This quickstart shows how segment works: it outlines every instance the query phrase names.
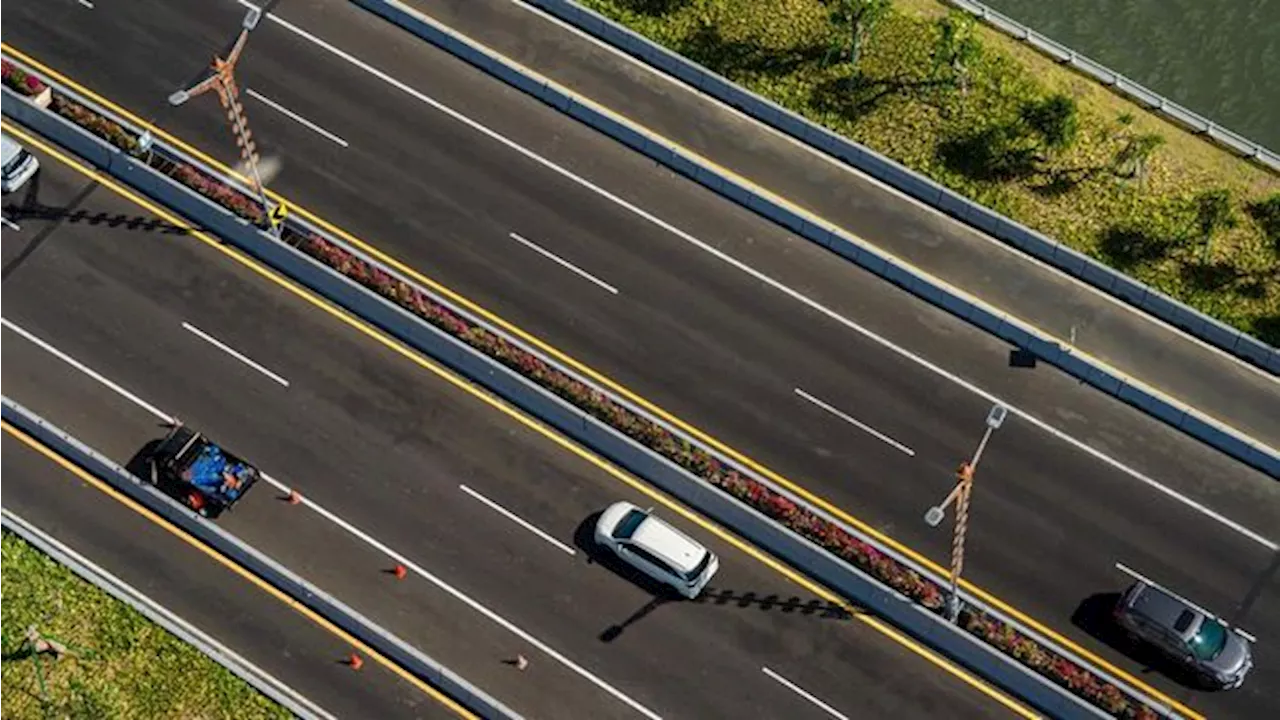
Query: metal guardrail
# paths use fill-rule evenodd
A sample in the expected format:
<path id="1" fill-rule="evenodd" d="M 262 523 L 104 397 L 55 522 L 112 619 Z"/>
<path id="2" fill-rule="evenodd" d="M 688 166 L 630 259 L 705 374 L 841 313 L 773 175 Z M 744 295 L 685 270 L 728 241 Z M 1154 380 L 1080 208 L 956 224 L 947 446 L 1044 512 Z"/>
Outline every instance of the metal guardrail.
<path id="1" fill-rule="evenodd" d="M 295 690 L 256 666 L 198 628 L 16 514 L 6 509 L 0 509 L 0 526 L 21 538 L 86 581 L 96 586 L 109 595 L 126 604 L 178 638 L 194 647 L 302 720 L 336 720 L 333 716 Z"/>
<path id="2" fill-rule="evenodd" d="M 415 348 L 431 356 L 697 510 L 866 609 L 885 618 L 946 655 L 1045 712 L 1063 718 L 1106 716 L 1096 707 L 926 609 L 853 566 L 681 468 L 506 367 L 266 233 L 49 112 L 24 102 L 13 111 L 7 102 L 4 111 L 84 157 L 103 159 L 105 171 L 184 215 L 239 248 Z M 1041 635 L 966 595 L 965 602 L 995 615 L 1051 650 L 1079 664 L 1167 717 L 1178 717 L 1169 708 L 1089 665 Z M 523 349 L 524 345 L 332 235 L 292 216 L 286 222 L 299 232 L 317 234 L 413 286 L 436 301 Z M 216 177 L 226 176 L 158 140 L 154 149 Z M 892 557 L 907 560 L 851 527 L 849 531 Z M 796 503 L 822 516 L 827 515 L 798 497 Z M 549 358 L 544 361 L 571 376 L 575 374 Z M 635 407 L 601 390 L 618 404 Z M 247 184 L 227 180 L 247 193 Z M 919 568 L 922 574 L 937 579 L 937 575 Z M 191 513 L 170 501 L 180 512 Z"/>
<path id="3" fill-rule="evenodd" d="M 276 588 L 299 603 L 324 617 L 335 625 L 487 720 L 523 720 L 520 716 L 449 669 L 251 546 L 135 477 L 119 464 L 7 397 L 0 397 L 0 415 L 7 422 L 40 441 L 69 460 Z"/>
<path id="4" fill-rule="evenodd" d="M 521 0 L 639 59 L 650 66 L 763 123 L 1037 259 L 1238 358 L 1274 374 L 1280 374 L 1280 350 L 1273 347 L 1038 232 L 970 200 L 931 179 L 756 94 L 572 0 Z M 771 202 L 719 176 L 717 172 L 654 140 L 652 149 L 632 136 L 643 133 L 619 118 L 588 120 L 571 93 L 550 91 L 548 81 L 514 80 L 509 76 L 520 71 L 506 66 L 495 72 L 501 61 L 486 57 L 477 59 L 484 51 L 470 48 L 451 52 L 521 89 L 568 113 L 675 170 L 863 266 L 877 272 L 859 261 L 859 255 L 885 256 L 881 252 L 849 239 L 837 228 L 822 228 L 827 232 L 803 233 L 804 223 L 817 224 L 815 220 L 782 221 L 783 213 L 770 214 L 760 208 Z M 396 0 L 349 0 L 386 17 L 389 12 L 408 13 Z M 1217 126 L 1206 134 L 1216 139 L 1228 134 Z M 1190 112 L 1167 103 L 1166 109 L 1184 116 Z M 434 44 L 444 47 L 439 41 L 417 33 Z M 1122 87 L 1135 88 L 1136 84 L 1121 82 Z M 716 179 L 705 182 L 697 173 Z"/>
<path id="5" fill-rule="evenodd" d="M 1023 42 L 1050 58 L 1100 82 L 1115 92 L 1191 132 L 1202 136 L 1224 149 L 1276 172 L 1280 172 L 1280 155 L 1264 146 L 1226 128 L 1168 99 L 1157 93 L 982 3 L 971 0 L 940 0 L 945 3 L 972 15 L 985 24 L 1013 38 Z"/>

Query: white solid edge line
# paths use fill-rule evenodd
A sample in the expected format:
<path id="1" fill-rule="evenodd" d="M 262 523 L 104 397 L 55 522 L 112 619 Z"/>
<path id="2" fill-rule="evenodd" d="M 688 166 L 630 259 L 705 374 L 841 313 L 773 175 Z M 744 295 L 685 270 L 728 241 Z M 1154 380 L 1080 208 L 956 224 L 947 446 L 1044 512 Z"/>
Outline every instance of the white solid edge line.
<path id="1" fill-rule="evenodd" d="M 667 222 L 522 146 L 329 43 L 272 14 L 268 18 L 276 23 L 480 133 L 643 218 L 815 311 L 989 401 L 1003 405 L 1015 414 L 1043 430 L 1180 503 L 1272 550 L 1280 549 L 1279 545 L 1193 499 L 1161 484 L 1148 476 L 1074 438 L 1003 399 L 864 327 Z M 245 7 L 256 7 L 243 0 L 237 0 Z"/>
<path id="2" fill-rule="evenodd" d="M 576 550 L 566 545 L 534 525 L 526 521 L 487 497 L 463 484 L 459 484 L 460 489 L 477 500 L 538 536 L 571 556 L 576 555 Z"/>
<path id="3" fill-rule="evenodd" d="M 328 139 L 345 148 L 349 146 L 349 143 L 337 135 L 328 131 L 298 114 L 269 99 L 251 88 L 245 88 L 245 92 L 250 96 Z"/>
<path id="4" fill-rule="evenodd" d="M 8 218 L 0 217 L 0 223 L 14 230 L 19 231 L 21 228 L 16 224 L 9 220 Z"/>
<path id="5" fill-rule="evenodd" d="M 618 289 L 602 281 L 591 274 L 579 268 L 568 261 L 543 248 L 514 232 L 510 232 L 509 237 L 551 260 L 555 262 L 613 294 L 618 294 Z"/>
<path id="6" fill-rule="evenodd" d="M 515 5 L 543 18 L 670 83 L 715 105 L 819 158 L 824 161 L 914 205 L 990 243 L 1007 252 L 1059 276 L 1087 291 L 1145 320 L 1174 333 L 1235 364 L 1270 380 L 1277 381 L 1274 375 L 1236 356 L 1130 304 L 1098 288 L 975 227 L 970 226 L 939 209 L 892 186 L 857 167 L 846 163 L 720 100 L 578 28 L 541 9 L 521 0 L 509 0 Z"/>
<path id="7" fill-rule="evenodd" d="M 94 4 L 89 0 L 78 0 L 79 4 L 84 7 L 88 9 L 94 9 Z"/>
<path id="8" fill-rule="evenodd" d="M 212 660 L 252 685 L 258 684 L 246 676 L 250 671 L 264 684 L 272 686 L 272 692 L 278 693 L 297 705 L 288 709 L 296 712 L 303 709 L 317 718 L 336 720 L 334 716 L 311 699 L 233 650 L 204 630 L 89 559 L 64 543 L 7 508 L 3 508 L 1 512 L 25 533 L 33 533 L 42 542 L 94 575 L 105 584 L 114 586 L 114 590 L 104 587 L 94 580 L 85 578 L 64 563 L 59 562 L 79 577 L 116 599 L 133 607 L 137 604 L 145 607 L 136 609 L 154 623 L 203 653 Z M 233 665 L 245 668 L 246 672 L 237 671 Z M 289 704 L 274 698 L 283 705 Z M 182 637 L 180 633 L 186 633 L 188 637 Z"/>
<path id="9" fill-rule="evenodd" d="M 500 626 L 516 635 L 585 679 L 651 720 L 662 720 L 660 716 L 639 703 L 517 626 L 415 563 L 404 555 L 398 552 L 309 499 L 306 494 L 299 492 L 302 503 L 350 534 L 422 577 L 440 589 Z M 263 472 L 262 478 L 282 492 L 288 493 L 295 489 Z"/>
<path id="10" fill-rule="evenodd" d="M 347 532 L 413 571 L 453 597 L 524 640 L 598 687 L 651 720 L 662 720 L 660 716 L 639 703 L 493 611 L 443 581 L 420 566 L 311 500 L 304 493 L 301 497 L 302 503 Z M 172 418 L 132 393 L 76 360 L 5 319 L 0 319 L 5 327 L 9 327 L 41 347 L 159 418 L 172 422 Z M 262 472 L 263 479 L 284 493 L 288 493 L 294 489 Z"/>
<path id="11" fill-rule="evenodd" d="M 173 422 L 174 418 L 165 413 L 124 388 L 26 330 L 6 318 L 0 318 L 0 325 L 13 331 L 85 374 L 99 382 L 158 418 L 166 422 Z"/>
<path id="12" fill-rule="evenodd" d="M 850 720 L 847 716 L 839 712 L 829 705 L 807 691 L 773 671 L 767 667 L 761 667 L 762 671 L 767 675 L 776 681 L 832 716 L 844 720 Z"/>
<path id="13" fill-rule="evenodd" d="M 268 377 L 283 386 L 288 387 L 289 383 L 285 378 L 273 372 L 239 352 L 189 323 L 184 321 L 182 324 L 183 328 L 218 348 Z"/>
<path id="14" fill-rule="evenodd" d="M 797 387 L 794 390 L 797 395 L 833 415 L 855 426 L 889 445 L 910 456 L 915 456 L 915 451 L 909 447 L 878 431 L 872 427 L 861 422 L 851 416 Z"/>

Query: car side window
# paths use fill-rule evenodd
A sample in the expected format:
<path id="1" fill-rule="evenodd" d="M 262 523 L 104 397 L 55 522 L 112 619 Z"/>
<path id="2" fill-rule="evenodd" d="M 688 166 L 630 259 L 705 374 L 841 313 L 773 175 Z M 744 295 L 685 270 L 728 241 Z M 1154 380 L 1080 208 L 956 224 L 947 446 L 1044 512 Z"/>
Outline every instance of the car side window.
<path id="1" fill-rule="evenodd" d="M 672 569 L 664 562 L 654 555 L 641 547 L 628 543 L 625 547 L 631 552 L 659 570 L 669 574 L 673 573 Z"/>

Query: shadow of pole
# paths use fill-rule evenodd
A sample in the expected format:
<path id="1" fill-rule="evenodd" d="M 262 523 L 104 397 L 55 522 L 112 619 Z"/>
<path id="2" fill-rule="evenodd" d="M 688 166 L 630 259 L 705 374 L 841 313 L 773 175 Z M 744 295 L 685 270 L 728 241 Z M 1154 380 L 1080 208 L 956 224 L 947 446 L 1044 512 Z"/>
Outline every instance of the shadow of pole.
<path id="1" fill-rule="evenodd" d="M 833 620 L 849 620 L 857 610 L 851 612 L 844 606 L 817 598 L 806 600 L 794 595 L 783 600 L 779 594 L 759 595 L 752 591 L 738 593 L 731 589 L 719 588 L 708 588 L 694 601 L 700 604 L 713 604 L 719 606 L 733 604 L 741 608 L 755 607 L 763 611 L 779 611 L 785 614 L 795 614 Z"/>
<path id="2" fill-rule="evenodd" d="M 670 598 L 658 596 L 653 598 L 630 616 L 620 623 L 610 626 L 599 635 L 599 640 L 606 643 L 610 643 L 614 641 L 624 632 L 626 628 L 645 617 L 662 605 L 671 602 Z"/>

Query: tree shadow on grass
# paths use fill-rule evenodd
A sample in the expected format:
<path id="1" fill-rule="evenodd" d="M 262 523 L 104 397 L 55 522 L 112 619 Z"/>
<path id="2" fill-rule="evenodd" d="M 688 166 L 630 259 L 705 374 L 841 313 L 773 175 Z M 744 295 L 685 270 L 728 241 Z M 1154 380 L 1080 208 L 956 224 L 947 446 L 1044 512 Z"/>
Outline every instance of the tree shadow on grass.
<path id="1" fill-rule="evenodd" d="M 693 0 L 615 0 L 619 6 L 637 13 L 650 16 L 661 16 L 682 8 L 690 4 Z"/>
<path id="2" fill-rule="evenodd" d="M 819 45 L 805 45 L 784 49 L 764 47 L 753 42 L 724 39 L 716 25 L 705 24 L 686 36 L 676 50 L 697 63 L 729 76 L 738 73 L 764 73 L 775 76 L 787 75 L 806 65 L 819 62 L 827 53 L 829 48 Z"/>
<path id="3" fill-rule="evenodd" d="M 1148 231 L 1135 225 L 1114 225 L 1103 232 L 1099 248 L 1106 260 L 1123 272 L 1145 264 L 1165 259 L 1172 250 L 1173 243 L 1168 239 L 1156 236 Z"/>
<path id="4" fill-rule="evenodd" d="M 856 71 L 852 75 L 832 79 L 819 84 L 811 93 L 811 99 L 817 109 L 838 114 L 852 122 L 871 113 L 884 101 L 895 96 L 912 94 L 948 86 L 952 84 L 948 79 L 914 79 L 906 76 L 884 77 L 871 77 Z"/>
<path id="5" fill-rule="evenodd" d="M 1002 125 L 996 125 L 943 140 L 938 146 L 937 157 L 950 170 L 973 180 L 983 182 L 1007 182 L 1024 180 L 1040 173 L 1040 153 L 1034 146 L 1027 144 L 1022 136 L 1012 128 Z"/>
<path id="6" fill-rule="evenodd" d="M 1280 315 L 1272 315 L 1255 319 L 1252 323 L 1252 334 L 1259 339 L 1273 346 L 1280 346 Z"/>
<path id="7" fill-rule="evenodd" d="M 1193 263 L 1182 266 L 1179 270 L 1182 280 L 1195 289 L 1208 291 L 1224 289 L 1246 276 L 1246 273 L 1230 263 L 1220 261 L 1208 263 Z"/>

